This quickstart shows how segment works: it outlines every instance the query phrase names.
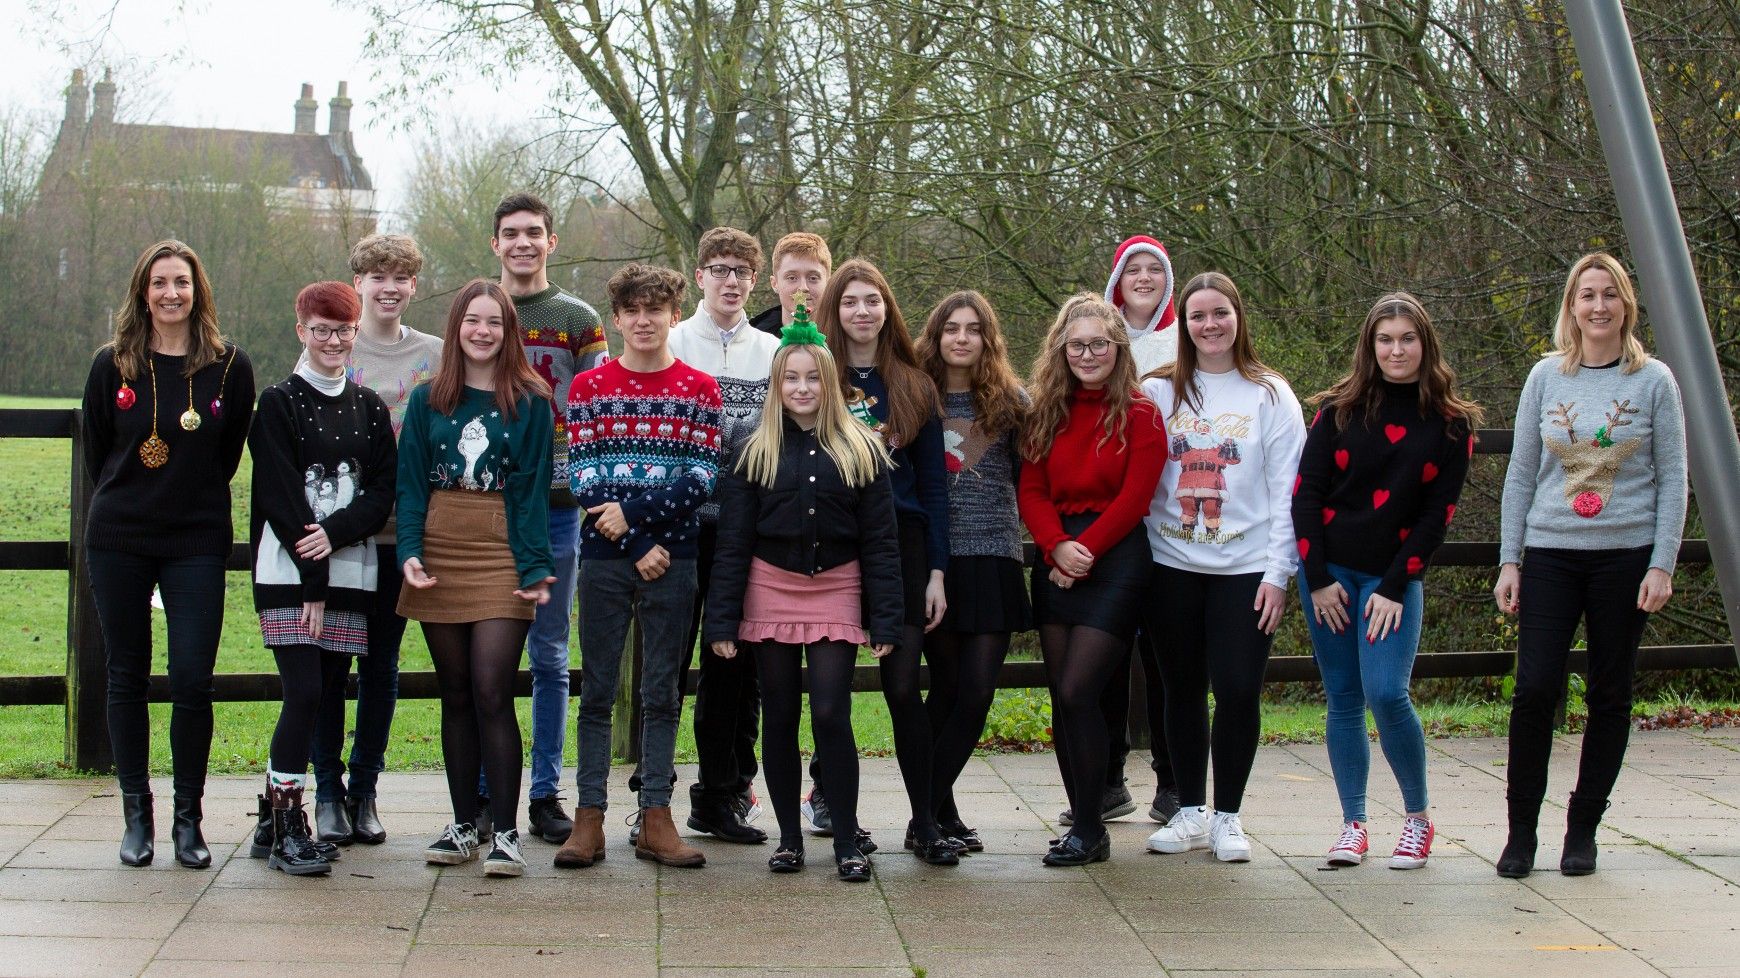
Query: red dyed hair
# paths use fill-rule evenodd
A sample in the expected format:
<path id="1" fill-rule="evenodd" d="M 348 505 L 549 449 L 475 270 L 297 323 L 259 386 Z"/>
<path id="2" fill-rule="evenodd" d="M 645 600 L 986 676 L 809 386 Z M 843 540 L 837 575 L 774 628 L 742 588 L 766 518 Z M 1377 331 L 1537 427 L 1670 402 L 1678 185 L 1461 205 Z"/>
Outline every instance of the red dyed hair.
<path id="1" fill-rule="evenodd" d="M 297 295 L 295 307 L 298 323 L 305 323 L 312 318 L 316 317 L 352 325 L 359 321 L 362 312 L 359 296 L 351 285 L 336 281 L 321 281 L 305 286 Z"/>

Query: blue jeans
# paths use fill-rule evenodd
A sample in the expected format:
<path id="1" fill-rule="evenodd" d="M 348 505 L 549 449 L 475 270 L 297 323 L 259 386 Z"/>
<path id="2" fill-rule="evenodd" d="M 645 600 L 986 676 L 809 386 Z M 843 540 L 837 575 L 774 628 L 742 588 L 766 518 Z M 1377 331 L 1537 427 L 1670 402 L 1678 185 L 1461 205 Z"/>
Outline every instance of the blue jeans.
<path id="1" fill-rule="evenodd" d="M 531 709 L 532 729 L 530 799 L 556 796 L 561 775 L 570 687 L 569 639 L 578 568 L 580 512 L 578 508 L 551 508 L 549 515 L 549 535 L 556 580 L 551 586 L 549 603 L 537 607 L 526 641 L 526 654 L 532 679 Z M 486 779 L 480 777 L 479 796 L 489 796 Z"/>
<path id="2" fill-rule="evenodd" d="M 578 724 L 577 806 L 605 808 L 611 757 L 612 714 L 631 620 L 638 618 L 642 639 L 640 686 L 642 704 L 641 785 L 639 804 L 642 808 L 669 807 L 675 782 L 674 745 L 681 708 L 678 679 L 689 658 L 684 644 L 696 589 L 696 560 L 674 558 L 666 572 L 654 581 L 643 581 L 629 558 L 587 560 L 578 574 L 588 599 L 587 613 L 581 620 L 582 678 Z"/>
<path id="3" fill-rule="evenodd" d="M 404 576 L 393 544 L 377 544 L 379 568 L 377 587 L 368 622 L 368 654 L 357 659 L 358 679 L 354 736 L 349 759 L 349 786 L 345 784 L 346 765 L 342 755 L 345 730 L 345 697 L 342 685 L 335 695 L 323 695 L 317 712 L 311 762 L 316 776 L 316 802 L 331 803 L 350 798 L 375 799 L 377 778 L 385 766 L 385 755 L 398 696 L 400 648 L 407 621 L 395 612 Z"/>
<path id="4" fill-rule="evenodd" d="M 1422 727 L 1410 697 L 1409 686 L 1422 628 L 1423 588 L 1419 580 L 1408 583 L 1401 599 L 1403 613 L 1398 628 L 1374 643 L 1366 638 L 1364 606 L 1381 582 L 1381 577 L 1329 563 L 1328 570 L 1347 593 L 1349 623 L 1339 635 L 1317 622 L 1310 602 L 1310 587 L 1301 573 L 1298 583 L 1304 599 L 1306 622 L 1327 697 L 1326 742 L 1345 821 L 1365 821 L 1370 752 L 1365 717 L 1368 705 L 1375 719 L 1382 749 L 1400 788 L 1407 813 L 1426 811 L 1427 805 L 1425 742 Z"/>

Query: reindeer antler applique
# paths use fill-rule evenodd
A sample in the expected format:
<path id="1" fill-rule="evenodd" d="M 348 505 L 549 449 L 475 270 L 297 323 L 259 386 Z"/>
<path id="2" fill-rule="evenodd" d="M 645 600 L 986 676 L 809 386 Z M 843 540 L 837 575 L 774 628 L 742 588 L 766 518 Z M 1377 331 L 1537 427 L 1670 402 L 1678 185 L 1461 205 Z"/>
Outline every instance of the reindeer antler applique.
<path id="1" fill-rule="evenodd" d="M 1640 413 L 1640 408 L 1632 407 L 1629 399 L 1622 401 L 1615 399 L 1612 403 L 1614 409 L 1604 414 L 1608 424 L 1597 430 L 1594 442 L 1603 448 L 1614 446 L 1612 435 L 1618 427 L 1632 424 L 1626 416 Z"/>
<path id="2" fill-rule="evenodd" d="M 1553 419 L 1551 423 L 1555 426 L 1565 429 L 1572 444 L 1577 444 L 1574 428 L 1574 424 L 1580 415 L 1574 412 L 1575 402 L 1568 403 L 1560 402 L 1556 408 L 1547 412 L 1548 416 Z"/>

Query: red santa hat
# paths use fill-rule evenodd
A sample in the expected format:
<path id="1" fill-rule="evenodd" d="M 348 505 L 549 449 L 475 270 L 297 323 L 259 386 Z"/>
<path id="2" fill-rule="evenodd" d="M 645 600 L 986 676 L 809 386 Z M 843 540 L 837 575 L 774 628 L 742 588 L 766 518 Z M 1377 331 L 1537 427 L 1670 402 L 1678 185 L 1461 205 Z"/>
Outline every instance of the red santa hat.
<path id="1" fill-rule="evenodd" d="M 1164 270 L 1165 281 L 1158 306 L 1147 324 L 1139 326 L 1127 323 L 1128 332 L 1133 337 L 1168 328 L 1175 324 L 1176 318 L 1172 303 L 1174 288 L 1174 277 L 1172 267 L 1164 245 L 1154 238 L 1144 235 L 1134 235 L 1122 242 L 1116 250 L 1113 268 L 1104 293 L 1105 298 L 1122 312 L 1125 304 L 1121 289 L 1120 280 L 1128 261 L 1135 255 L 1146 253 L 1157 257 Z"/>

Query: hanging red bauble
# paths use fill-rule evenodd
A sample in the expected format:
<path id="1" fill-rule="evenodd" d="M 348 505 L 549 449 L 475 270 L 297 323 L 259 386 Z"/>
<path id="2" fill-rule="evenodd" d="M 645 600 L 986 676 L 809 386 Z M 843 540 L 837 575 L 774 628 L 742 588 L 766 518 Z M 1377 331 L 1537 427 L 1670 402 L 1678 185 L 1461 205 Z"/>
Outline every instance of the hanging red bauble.
<path id="1" fill-rule="evenodd" d="M 221 398 L 214 398 L 210 405 L 210 412 L 213 418 L 217 419 L 222 417 L 223 402 Z"/>
<path id="2" fill-rule="evenodd" d="M 116 393 L 115 398 L 117 408 L 124 411 L 130 409 L 136 404 L 136 393 L 124 382 L 122 386 Z"/>

